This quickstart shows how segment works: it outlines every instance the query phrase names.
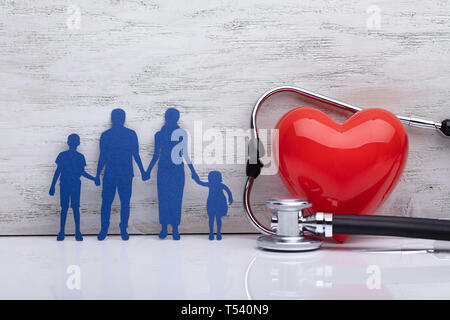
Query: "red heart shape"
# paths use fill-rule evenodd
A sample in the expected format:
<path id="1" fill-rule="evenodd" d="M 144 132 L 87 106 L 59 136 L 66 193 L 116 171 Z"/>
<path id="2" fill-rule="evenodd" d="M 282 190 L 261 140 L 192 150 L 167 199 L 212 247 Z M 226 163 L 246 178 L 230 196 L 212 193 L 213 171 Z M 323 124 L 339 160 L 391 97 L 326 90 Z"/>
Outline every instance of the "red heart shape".
<path id="1" fill-rule="evenodd" d="M 278 159 L 279 173 L 285 185 L 295 197 L 306 198 L 313 204 L 312 211 L 317 212 L 329 212 L 337 214 L 373 214 L 382 204 L 397 184 L 406 163 L 408 148 L 408 139 L 404 127 L 395 115 L 383 109 L 368 109 L 356 113 L 340 125 L 323 112 L 312 108 L 302 107 L 290 111 L 281 118 L 276 127 L 279 134 L 274 143 L 275 158 Z M 335 239 L 341 242 L 348 236 L 338 234 Z"/>

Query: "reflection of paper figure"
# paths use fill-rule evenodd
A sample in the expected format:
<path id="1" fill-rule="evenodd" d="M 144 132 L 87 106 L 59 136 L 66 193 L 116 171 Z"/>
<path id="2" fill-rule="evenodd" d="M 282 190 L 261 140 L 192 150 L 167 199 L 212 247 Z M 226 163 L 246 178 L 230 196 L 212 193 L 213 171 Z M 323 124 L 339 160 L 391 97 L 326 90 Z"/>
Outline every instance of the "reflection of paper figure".
<path id="1" fill-rule="evenodd" d="M 230 268 L 230 263 L 226 254 L 226 249 L 223 251 L 224 247 L 217 243 L 210 243 L 207 253 L 207 261 L 206 265 L 207 273 L 207 278 L 209 286 L 208 299 L 214 299 L 212 300 L 221 299 L 223 300 L 233 292 L 231 289 L 233 276 L 232 276 Z"/>
<path id="2" fill-rule="evenodd" d="M 156 280 L 150 285 L 156 288 L 157 292 L 157 296 L 155 298 L 164 300 L 167 299 L 187 299 L 187 290 L 185 282 L 188 278 L 182 271 L 186 272 L 184 261 L 182 254 L 182 248 L 178 242 L 172 242 L 164 246 L 158 246 L 159 252 L 154 256 L 158 258 L 151 267 L 155 270 Z"/>
<path id="3" fill-rule="evenodd" d="M 203 182 L 198 178 L 194 179 L 198 184 L 209 188 L 209 192 L 207 202 L 207 213 L 209 217 L 209 231 L 210 229 L 209 237 L 210 241 L 214 239 L 214 220 L 216 220 L 217 230 L 217 241 L 222 239 L 221 233 L 222 217 L 227 215 L 228 207 L 224 192 L 226 192 L 228 196 L 229 203 L 232 204 L 233 202 L 232 194 L 230 190 L 226 185 L 222 183 L 222 174 L 218 171 L 211 171 L 208 175 L 208 182 Z"/>
<path id="4" fill-rule="evenodd" d="M 134 299 L 134 294 L 131 282 L 131 275 L 130 270 L 132 266 L 129 258 L 130 248 L 129 244 L 126 242 L 104 242 L 102 245 L 97 247 L 98 251 L 95 252 L 98 263 L 98 269 L 101 270 L 98 277 L 94 281 L 90 280 L 89 285 L 95 288 L 93 299 L 106 299 L 110 300 L 123 299 Z"/>
<path id="5" fill-rule="evenodd" d="M 181 114 L 174 108 L 169 108 L 165 114 L 165 125 L 155 134 L 154 153 L 146 173 L 145 179 L 150 179 L 150 175 L 154 166 L 158 161 L 157 184 L 159 215 L 159 219 L 161 226 L 161 231 L 158 238 L 164 239 L 168 233 L 167 226 L 172 225 L 172 236 L 174 240 L 179 240 L 180 236 L 178 230 L 181 218 L 182 202 L 185 180 L 184 164 L 183 160 L 187 163 L 193 178 L 198 177 L 188 156 L 187 141 L 187 135 L 186 131 L 180 128 L 177 123 Z"/>
<path id="6" fill-rule="evenodd" d="M 95 181 L 96 185 L 100 185 L 100 174 L 105 167 L 103 181 L 101 215 L 101 230 L 98 236 L 98 240 L 104 240 L 107 235 L 110 223 L 111 206 L 115 197 L 116 191 L 118 192 L 121 205 L 120 219 L 121 221 L 119 225 L 122 239 L 127 241 L 129 238 L 127 231 L 130 212 L 130 201 L 132 193 L 132 182 L 134 174 L 133 169 L 133 157 L 141 172 L 142 178 L 144 178 L 144 171 L 139 153 L 139 145 L 136 132 L 124 126 L 126 115 L 125 111 L 121 109 L 114 109 L 111 114 L 112 127 L 108 130 L 102 133 L 100 140 L 100 153 Z"/>
<path id="7" fill-rule="evenodd" d="M 83 155 L 76 150 L 80 143 L 80 137 L 76 134 L 70 134 L 66 143 L 70 146 L 68 150 L 60 153 L 55 161 L 57 165 L 49 192 L 52 197 L 55 193 L 55 186 L 59 177 L 60 182 L 60 203 L 61 207 L 60 224 L 60 230 L 57 237 L 58 242 L 64 240 L 65 236 L 65 226 L 67 214 L 69 206 L 72 208 L 74 217 L 75 227 L 75 237 L 77 241 L 82 241 L 83 239 L 80 229 L 80 200 L 81 182 L 80 177 L 83 176 L 94 181 L 94 177 L 85 172 L 86 161 Z"/>

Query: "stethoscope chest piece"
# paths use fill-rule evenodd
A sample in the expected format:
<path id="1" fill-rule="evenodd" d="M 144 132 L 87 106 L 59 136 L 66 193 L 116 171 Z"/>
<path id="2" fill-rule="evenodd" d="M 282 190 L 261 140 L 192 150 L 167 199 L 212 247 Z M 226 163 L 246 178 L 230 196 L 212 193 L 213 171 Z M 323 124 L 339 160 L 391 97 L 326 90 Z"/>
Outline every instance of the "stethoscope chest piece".
<path id="1" fill-rule="evenodd" d="M 302 210 L 311 207 L 311 204 L 302 199 L 273 199 L 266 202 L 266 205 L 270 208 L 275 210 L 271 222 L 271 228 L 276 234 L 260 236 L 257 240 L 257 245 L 263 249 L 277 251 L 290 251 L 294 252 L 315 250 L 320 248 L 323 242 L 304 238 L 302 235 L 302 228 L 301 224 L 302 216 Z"/>

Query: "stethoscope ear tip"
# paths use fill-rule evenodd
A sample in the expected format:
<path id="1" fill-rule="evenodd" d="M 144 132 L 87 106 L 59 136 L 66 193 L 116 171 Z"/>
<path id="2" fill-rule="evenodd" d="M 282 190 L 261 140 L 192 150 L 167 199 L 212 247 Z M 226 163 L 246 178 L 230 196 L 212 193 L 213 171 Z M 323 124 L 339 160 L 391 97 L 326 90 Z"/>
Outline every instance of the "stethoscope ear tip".
<path id="1" fill-rule="evenodd" d="M 440 131 L 445 135 L 448 137 L 450 137 L 450 119 L 446 119 L 442 121 Z"/>

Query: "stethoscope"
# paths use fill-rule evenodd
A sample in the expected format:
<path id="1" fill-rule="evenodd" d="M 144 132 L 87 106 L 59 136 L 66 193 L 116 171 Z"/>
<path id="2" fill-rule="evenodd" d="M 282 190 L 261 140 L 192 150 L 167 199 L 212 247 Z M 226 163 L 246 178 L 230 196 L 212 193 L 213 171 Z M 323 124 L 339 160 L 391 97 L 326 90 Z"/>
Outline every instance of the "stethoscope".
<path id="1" fill-rule="evenodd" d="M 264 235 L 257 238 L 257 244 L 260 248 L 277 251 L 308 251 L 317 249 L 321 247 L 322 241 L 316 239 L 331 237 L 335 234 L 396 236 L 440 240 L 450 240 L 450 220 L 369 215 L 354 215 L 326 213 L 319 212 L 307 215 L 305 210 L 313 205 L 305 199 L 273 199 L 266 202 L 267 206 L 274 210 L 271 221 L 271 228 L 267 228 L 256 219 L 250 204 L 250 195 L 254 181 L 259 175 L 263 166 L 260 157 L 264 152 L 264 148 L 260 142 L 256 122 L 258 112 L 265 101 L 270 97 L 281 92 L 292 92 L 319 102 L 355 113 L 363 109 L 301 88 L 285 86 L 272 89 L 263 94 L 254 105 L 250 120 L 251 138 L 248 148 L 248 159 L 246 169 L 247 180 L 244 188 L 243 197 L 244 208 L 249 219 L 253 226 Z M 421 128 L 437 130 L 445 136 L 450 137 L 450 118 L 438 123 L 433 121 L 411 117 L 397 116 L 400 121 L 405 125 Z M 309 235 L 314 237 L 304 237 Z"/>

